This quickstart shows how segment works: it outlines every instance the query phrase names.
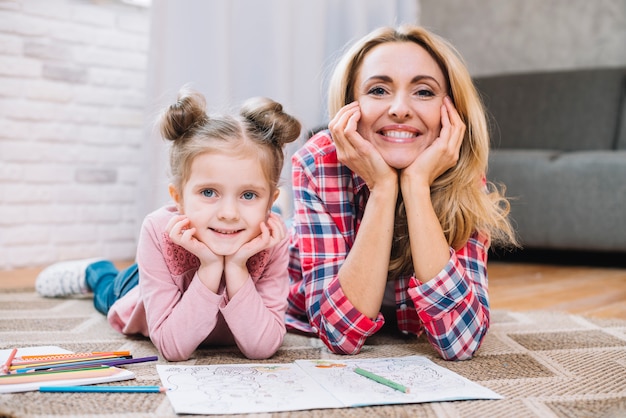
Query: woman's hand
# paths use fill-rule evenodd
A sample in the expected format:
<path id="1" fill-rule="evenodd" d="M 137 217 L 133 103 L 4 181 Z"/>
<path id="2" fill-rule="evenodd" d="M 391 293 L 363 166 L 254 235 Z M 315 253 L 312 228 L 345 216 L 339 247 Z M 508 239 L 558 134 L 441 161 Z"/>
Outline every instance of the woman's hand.
<path id="1" fill-rule="evenodd" d="M 329 124 L 329 128 L 336 146 L 338 159 L 358 175 L 363 178 L 370 190 L 374 189 L 375 184 L 387 179 L 396 183 L 397 179 L 396 170 L 391 167 L 387 164 L 371 142 L 367 141 L 358 133 L 357 128 L 358 122 L 361 116 L 359 103 L 355 101 L 341 108 Z"/>
<path id="2" fill-rule="evenodd" d="M 416 159 L 413 163 L 403 170 L 401 174 L 402 178 L 409 177 L 412 179 L 422 179 L 429 188 L 435 180 L 449 169 L 453 167 L 457 164 L 460 153 L 460 149 L 465 133 L 466 127 L 450 98 L 445 96 L 443 105 L 441 107 L 441 128 L 439 136 Z"/>

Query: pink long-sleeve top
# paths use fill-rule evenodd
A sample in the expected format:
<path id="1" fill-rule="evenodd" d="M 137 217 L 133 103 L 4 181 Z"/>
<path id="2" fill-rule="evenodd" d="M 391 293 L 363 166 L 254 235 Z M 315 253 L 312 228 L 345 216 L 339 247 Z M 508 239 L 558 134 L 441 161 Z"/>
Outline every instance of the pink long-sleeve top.
<path id="1" fill-rule="evenodd" d="M 166 206 L 150 214 L 145 218 L 138 242 L 137 261 L 139 269 L 139 284 L 112 305 L 107 317 L 112 327 L 124 334 L 141 334 L 150 338 L 162 355 L 169 361 L 180 361 L 189 359 L 194 351 L 201 345 L 236 345 L 245 356 L 251 359 L 264 359 L 272 356 L 281 345 L 286 331 L 284 319 L 287 303 L 289 281 L 287 268 L 288 262 L 288 237 L 272 248 L 262 251 L 249 259 L 247 263 L 250 278 L 231 300 L 227 297 L 223 284 L 217 294 L 211 291 L 197 278 L 197 271 L 200 264 L 197 257 L 171 241 L 165 228 L 170 218 L 178 214 L 175 206 Z"/>

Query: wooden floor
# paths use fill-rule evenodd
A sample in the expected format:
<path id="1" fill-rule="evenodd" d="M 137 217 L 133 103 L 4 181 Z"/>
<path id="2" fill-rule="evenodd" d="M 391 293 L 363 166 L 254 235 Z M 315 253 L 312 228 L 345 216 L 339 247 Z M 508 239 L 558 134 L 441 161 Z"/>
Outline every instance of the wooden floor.
<path id="1" fill-rule="evenodd" d="M 489 261 L 489 290 L 492 309 L 506 309 L 514 311 L 540 310 L 555 310 L 596 317 L 626 319 L 626 265 L 599 265 L 586 266 L 561 264 L 547 264 L 543 262 L 514 261 Z M 33 289 L 36 276 L 41 269 L 34 268 L 15 271 L 0 271 L 0 292 L 21 289 Z M 118 267 L 125 267 L 130 262 L 118 262 Z"/>
<path id="2" fill-rule="evenodd" d="M 537 310 L 556 310 L 594 317 L 626 319 L 626 268 L 622 267 L 549 265 L 545 264 L 523 263 L 491 262 L 488 267 L 489 275 L 489 292 L 492 309 L 506 309 L 516 311 Z"/>

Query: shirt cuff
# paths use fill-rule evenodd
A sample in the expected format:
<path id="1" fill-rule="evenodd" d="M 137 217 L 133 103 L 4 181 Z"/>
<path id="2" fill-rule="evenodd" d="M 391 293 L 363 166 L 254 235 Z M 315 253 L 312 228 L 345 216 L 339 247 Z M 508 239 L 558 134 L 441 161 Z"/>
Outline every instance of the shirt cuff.
<path id="1" fill-rule="evenodd" d="M 408 292 L 414 303 L 420 317 L 423 322 L 429 322 L 440 318 L 452 310 L 460 303 L 466 299 L 471 290 L 465 279 L 465 270 L 460 263 L 454 250 L 450 249 L 451 257 L 440 273 L 431 280 L 423 284 L 414 277 L 410 278 Z"/>
<path id="2" fill-rule="evenodd" d="M 322 318 L 333 330 L 332 334 L 343 335 L 349 334 L 353 335 L 356 333 L 364 337 L 370 336 L 376 333 L 384 324 L 384 318 L 380 311 L 374 321 L 355 308 L 345 295 L 341 286 L 338 280 L 334 280 L 325 290 L 326 296 L 325 301 L 322 306 Z"/>

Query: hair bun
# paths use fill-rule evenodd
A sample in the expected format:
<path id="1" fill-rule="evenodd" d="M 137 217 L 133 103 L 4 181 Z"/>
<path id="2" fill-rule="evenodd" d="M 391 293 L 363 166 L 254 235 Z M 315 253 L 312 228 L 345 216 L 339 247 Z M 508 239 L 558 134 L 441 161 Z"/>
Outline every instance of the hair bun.
<path id="1" fill-rule="evenodd" d="M 242 106 L 240 112 L 241 116 L 253 124 L 266 140 L 280 147 L 287 143 L 293 142 L 300 136 L 301 130 L 301 125 L 299 121 L 291 115 L 284 112 L 281 104 L 271 99 L 264 97 L 254 97 L 245 101 Z"/>
<path id="2" fill-rule="evenodd" d="M 179 93 L 177 101 L 166 109 L 161 117 L 160 130 L 163 137 L 173 141 L 186 137 L 193 128 L 202 124 L 208 121 L 208 117 L 206 113 L 206 101 L 203 95 L 198 92 L 186 88 L 182 88 Z"/>

